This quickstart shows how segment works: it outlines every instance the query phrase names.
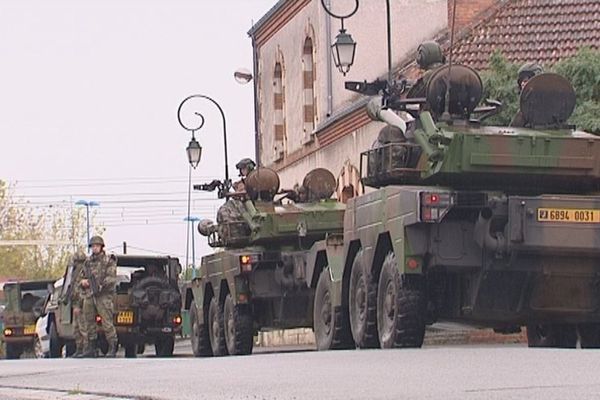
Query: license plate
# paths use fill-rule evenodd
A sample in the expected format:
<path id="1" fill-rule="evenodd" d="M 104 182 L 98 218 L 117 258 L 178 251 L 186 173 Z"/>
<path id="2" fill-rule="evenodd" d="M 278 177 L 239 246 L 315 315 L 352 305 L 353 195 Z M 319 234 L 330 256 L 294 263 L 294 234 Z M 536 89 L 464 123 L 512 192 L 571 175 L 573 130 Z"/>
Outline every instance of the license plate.
<path id="1" fill-rule="evenodd" d="M 117 313 L 117 324 L 130 325 L 134 324 L 133 323 L 134 315 L 133 311 L 122 311 Z"/>
<path id="2" fill-rule="evenodd" d="M 537 213 L 537 220 L 541 222 L 554 222 L 577 223 L 600 223 L 600 210 L 596 209 L 573 209 L 551 208 L 538 208 Z"/>
<path id="3" fill-rule="evenodd" d="M 36 332 L 36 326 L 34 325 L 29 325 L 24 327 L 24 335 L 34 335 Z"/>

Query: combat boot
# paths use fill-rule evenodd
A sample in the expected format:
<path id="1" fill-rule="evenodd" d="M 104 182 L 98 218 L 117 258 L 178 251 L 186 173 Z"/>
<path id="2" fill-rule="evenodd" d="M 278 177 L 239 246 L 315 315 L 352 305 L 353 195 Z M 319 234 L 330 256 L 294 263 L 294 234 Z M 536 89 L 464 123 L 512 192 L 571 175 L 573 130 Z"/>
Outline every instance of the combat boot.
<path id="1" fill-rule="evenodd" d="M 115 358 L 116 356 L 118 345 L 118 341 L 116 340 L 112 340 L 109 342 L 109 346 L 108 351 L 106 355 L 107 358 Z"/>
<path id="2" fill-rule="evenodd" d="M 96 340 L 94 340 L 89 342 L 84 352 L 82 353 L 81 358 L 95 358 L 97 357 L 97 353 Z"/>
<path id="3" fill-rule="evenodd" d="M 75 353 L 70 357 L 74 358 L 82 358 L 84 353 L 81 347 L 78 346 L 76 349 Z"/>

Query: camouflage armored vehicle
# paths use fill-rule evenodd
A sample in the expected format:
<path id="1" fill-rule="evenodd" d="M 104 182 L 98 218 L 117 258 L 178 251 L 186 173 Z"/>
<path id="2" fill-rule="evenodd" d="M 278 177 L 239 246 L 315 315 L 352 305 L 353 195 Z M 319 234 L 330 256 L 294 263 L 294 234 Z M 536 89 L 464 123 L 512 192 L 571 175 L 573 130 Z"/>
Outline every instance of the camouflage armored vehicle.
<path id="1" fill-rule="evenodd" d="M 433 70 L 421 97 L 404 97 L 404 84 L 389 90 L 379 82 L 348 82 L 347 88 L 367 94 L 384 93 L 369 103 L 369 115 L 374 119 L 393 124 L 401 133 L 400 138 L 362 153 L 361 170 L 363 183 L 373 189 L 347 203 L 342 241 L 332 236 L 315 244 L 308 259 L 306 280 L 315 288 L 314 327 L 319 349 L 358 347 L 421 347 L 426 325 L 445 319 L 494 328 L 498 332 L 517 332 L 525 325 L 530 346 L 560 347 L 600 348 L 600 139 L 566 124 L 575 104 L 575 91 L 565 78 L 548 72 L 531 78 L 521 93 L 520 104 L 526 127 L 484 127 L 481 121 L 499 111 L 500 103 L 492 100 L 479 107 L 483 91 L 480 76 L 467 66 L 455 65 Z"/>
<path id="2" fill-rule="evenodd" d="M 145 344 L 154 344 L 157 356 L 172 356 L 174 345 L 174 336 L 181 330 L 181 297 L 178 287 L 178 279 L 181 267 L 177 259 L 169 257 L 118 255 L 117 260 L 117 295 L 115 301 L 115 324 L 120 344 L 124 347 L 126 357 L 133 357 L 144 352 Z M 50 338 L 50 357 L 61 357 L 66 346 L 66 356 L 73 354 L 75 350 L 72 306 L 69 300 L 72 280 L 73 266 L 69 264 L 63 278 L 56 282 L 54 292 L 47 304 L 46 311 L 49 315 L 47 328 Z M 97 317 L 100 351 L 105 355 L 109 347 L 102 330 L 100 316 Z"/>
<path id="3" fill-rule="evenodd" d="M 3 341 L 5 344 L 5 354 L 7 359 L 18 359 L 25 352 L 33 352 L 34 341 L 36 332 L 35 327 L 37 318 L 42 314 L 45 301 L 49 292 L 49 287 L 54 281 L 41 280 L 39 281 L 31 281 L 9 282 L 4 284 L 4 289 L 6 300 L 6 307 L 3 313 Z"/>
<path id="4" fill-rule="evenodd" d="M 316 241 L 324 239 L 328 233 L 341 234 L 344 206 L 331 198 L 337 181 L 329 171 L 322 169 L 313 170 L 305 178 L 302 186 L 296 190 L 279 192 L 279 178 L 273 170 L 260 168 L 250 173 L 245 180 L 245 192 L 228 194 L 228 199 L 217 215 L 218 226 L 208 221 L 200 222 L 199 229 L 201 234 L 208 237 L 209 244 L 219 250 L 202 258 L 200 267 L 186 292 L 185 308 L 189 310 L 192 332 L 191 336 L 193 351 L 196 356 L 215 356 L 248 354 L 252 352 L 254 334 L 260 330 L 305 327 L 312 327 L 312 307 L 314 292 L 306 282 L 305 268 L 308 251 Z"/>

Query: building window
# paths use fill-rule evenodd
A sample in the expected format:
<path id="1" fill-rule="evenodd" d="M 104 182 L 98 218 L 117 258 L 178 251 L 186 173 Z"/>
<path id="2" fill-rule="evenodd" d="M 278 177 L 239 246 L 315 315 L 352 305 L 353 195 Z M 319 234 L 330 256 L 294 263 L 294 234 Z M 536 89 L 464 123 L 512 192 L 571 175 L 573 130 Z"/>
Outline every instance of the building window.
<path id="1" fill-rule="evenodd" d="M 281 62 L 277 62 L 274 69 L 273 84 L 274 88 L 273 89 L 274 96 L 273 100 L 274 104 L 274 157 L 275 161 L 280 160 L 283 156 L 285 152 L 286 140 L 286 135 L 284 111 L 285 101 L 285 97 L 283 81 L 283 76 L 284 74 L 282 64 Z"/>
<path id="2" fill-rule="evenodd" d="M 304 42 L 302 59 L 303 69 L 303 92 L 304 100 L 303 107 L 304 123 L 303 127 L 304 135 L 304 142 L 306 143 L 312 140 L 312 134 L 314 130 L 316 122 L 316 115 L 314 93 L 314 84 L 315 80 L 314 69 L 313 40 L 309 37 Z"/>

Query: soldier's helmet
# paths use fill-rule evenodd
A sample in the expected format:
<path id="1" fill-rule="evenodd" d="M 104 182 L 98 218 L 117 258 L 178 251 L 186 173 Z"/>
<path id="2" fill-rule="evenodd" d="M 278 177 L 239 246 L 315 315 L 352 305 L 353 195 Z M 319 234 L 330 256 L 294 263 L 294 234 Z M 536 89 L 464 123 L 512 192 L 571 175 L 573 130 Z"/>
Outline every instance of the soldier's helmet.
<path id="1" fill-rule="evenodd" d="M 518 72 L 517 83 L 520 90 L 521 84 L 524 80 L 528 80 L 535 76 L 543 73 L 544 71 L 542 66 L 536 63 L 525 63 L 519 68 Z"/>
<path id="2" fill-rule="evenodd" d="M 73 256 L 73 261 L 76 262 L 81 262 L 86 260 L 86 255 L 83 251 L 79 250 L 75 252 L 75 253 Z"/>
<path id="3" fill-rule="evenodd" d="M 105 244 L 104 241 L 102 237 L 96 235 L 91 238 L 89 244 L 90 248 L 93 245 L 97 244 L 103 246 L 104 248 Z"/>
<path id="4" fill-rule="evenodd" d="M 250 172 L 255 169 L 256 165 L 254 161 L 252 159 L 248 158 L 243 158 L 243 159 L 239 161 L 236 165 L 236 169 L 240 170 L 244 168 L 247 168 L 249 173 Z"/>
<path id="5" fill-rule="evenodd" d="M 445 60 L 441 46 L 437 42 L 433 41 L 427 41 L 421 44 L 420 44 L 417 50 L 417 55 L 416 59 L 417 63 L 421 69 L 431 69 L 431 68 L 439 65 L 444 64 Z"/>

